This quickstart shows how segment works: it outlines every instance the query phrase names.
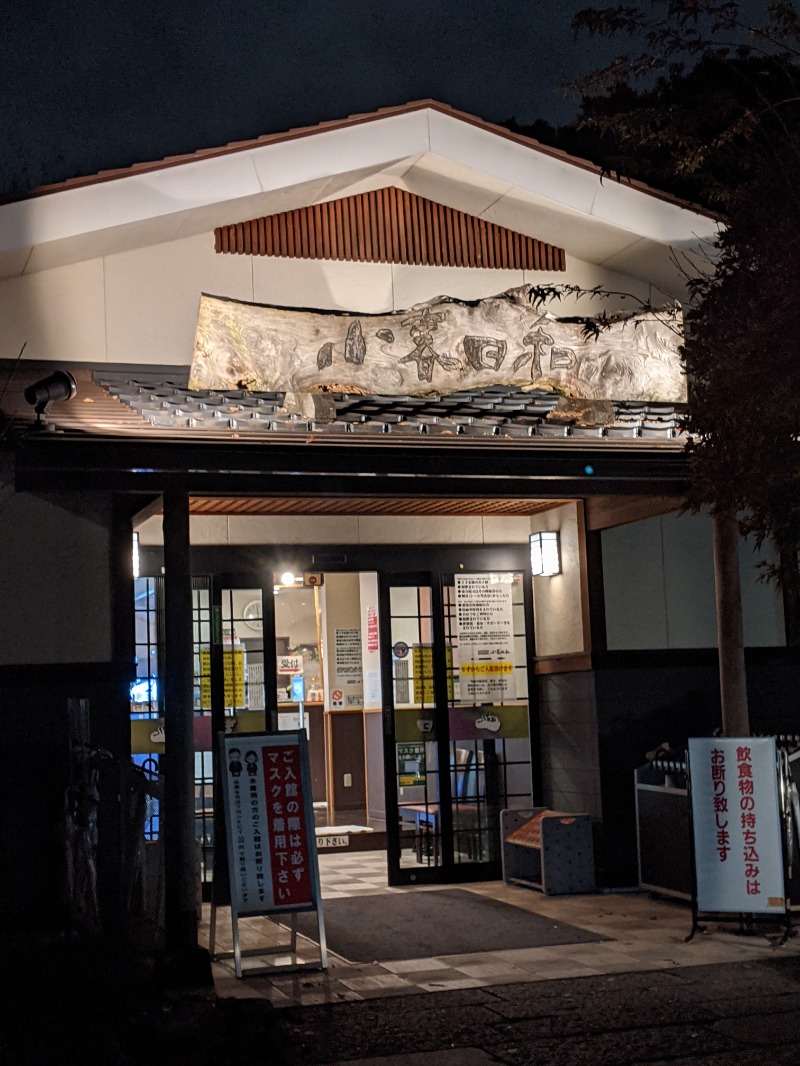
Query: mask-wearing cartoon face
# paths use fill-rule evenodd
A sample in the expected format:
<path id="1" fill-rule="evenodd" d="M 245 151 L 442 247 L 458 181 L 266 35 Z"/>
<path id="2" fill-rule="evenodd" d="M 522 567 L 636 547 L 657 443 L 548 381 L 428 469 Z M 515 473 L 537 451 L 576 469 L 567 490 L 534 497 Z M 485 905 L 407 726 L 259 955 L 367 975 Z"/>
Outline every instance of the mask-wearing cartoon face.
<path id="1" fill-rule="evenodd" d="M 251 776 L 255 776 L 258 771 L 257 763 L 258 759 L 257 753 L 253 751 L 248 751 L 245 755 L 246 773 Z"/>
<path id="2" fill-rule="evenodd" d="M 239 748 L 232 748 L 229 752 L 229 771 L 232 776 L 237 777 L 242 773 L 241 752 Z"/>

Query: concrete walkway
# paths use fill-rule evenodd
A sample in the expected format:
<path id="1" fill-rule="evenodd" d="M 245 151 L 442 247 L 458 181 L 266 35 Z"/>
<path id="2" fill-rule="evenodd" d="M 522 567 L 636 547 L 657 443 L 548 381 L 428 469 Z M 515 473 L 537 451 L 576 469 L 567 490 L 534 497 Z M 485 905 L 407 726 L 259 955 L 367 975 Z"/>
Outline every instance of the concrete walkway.
<path id="1" fill-rule="evenodd" d="M 234 978 L 232 960 L 214 963 L 215 986 L 218 996 L 265 1001 L 276 1007 L 304 1006 L 410 995 L 421 992 L 440 993 L 630 973 L 724 964 L 738 967 L 745 963 L 800 956 L 800 936 L 778 949 L 774 937 L 736 935 L 736 924 L 726 927 L 710 926 L 708 932 L 685 944 L 692 921 L 687 904 L 649 898 L 647 894 L 606 894 L 549 898 L 529 889 L 493 882 L 459 887 L 500 900 L 525 911 L 569 923 L 604 937 L 602 942 L 432 957 L 364 965 L 331 956 L 328 971 Z M 434 891 L 438 888 L 387 889 L 381 856 L 321 856 L 322 900 L 344 894 L 343 871 L 351 871 L 345 889 L 363 894 Z M 242 943 L 246 947 L 287 942 L 288 931 L 265 918 L 242 922 Z M 218 946 L 230 947 L 228 911 L 218 911 Z M 300 940 L 300 956 L 309 960 L 317 957 L 316 945 Z M 207 936 L 208 912 L 206 908 L 200 936 Z M 262 966 L 265 960 L 246 960 L 247 965 Z"/>

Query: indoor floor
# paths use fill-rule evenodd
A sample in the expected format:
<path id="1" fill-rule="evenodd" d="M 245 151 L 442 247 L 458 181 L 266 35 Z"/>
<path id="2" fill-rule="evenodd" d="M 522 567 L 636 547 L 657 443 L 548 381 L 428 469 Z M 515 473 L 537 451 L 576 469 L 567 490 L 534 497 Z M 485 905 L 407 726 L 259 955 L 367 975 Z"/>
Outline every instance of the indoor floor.
<path id="1" fill-rule="evenodd" d="M 602 974 L 754 960 L 780 955 L 800 954 L 800 936 L 777 948 L 774 937 L 740 935 L 710 922 L 707 933 L 688 943 L 683 942 L 691 927 L 691 912 L 687 904 L 652 898 L 645 892 L 547 897 L 534 890 L 493 881 L 468 885 L 388 888 L 384 852 L 321 854 L 319 858 L 323 904 L 345 897 L 444 891 L 456 887 L 461 891 L 495 899 L 554 922 L 565 922 L 597 937 L 593 942 L 440 955 L 369 963 L 353 963 L 329 951 L 329 970 L 253 976 L 235 979 L 232 958 L 213 963 L 216 990 L 219 995 L 263 999 L 281 1007 L 490 986 L 499 984 L 573 978 Z M 288 936 L 287 930 L 262 917 L 240 921 L 242 948 L 283 943 Z M 231 942 L 227 909 L 218 911 L 217 951 L 230 950 Z M 318 958 L 316 943 L 298 938 L 300 959 Z M 210 908 L 204 906 L 200 940 L 207 944 Z M 245 959 L 245 967 L 263 965 L 264 959 Z"/>

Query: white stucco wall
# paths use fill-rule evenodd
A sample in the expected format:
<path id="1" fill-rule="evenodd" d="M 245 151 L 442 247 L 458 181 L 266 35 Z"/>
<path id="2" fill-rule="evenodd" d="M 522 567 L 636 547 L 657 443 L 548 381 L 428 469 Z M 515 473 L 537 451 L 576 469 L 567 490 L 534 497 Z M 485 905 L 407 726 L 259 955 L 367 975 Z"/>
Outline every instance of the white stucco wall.
<path id="1" fill-rule="evenodd" d="M 526 543 L 530 532 L 530 519 L 525 516 L 304 516 L 192 516 L 190 529 L 191 543 L 198 546 L 210 545 L 375 544 L 491 544 Z M 155 515 L 137 527 L 142 547 L 162 545 L 163 541 L 162 518 Z"/>
<path id="2" fill-rule="evenodd" d="M 66 505 L 28 493 L 14 493 L 11 456 L 0 457 L 0 656 L 0 665 L 96 662 L 110 662 L 112 657 L 110 567 L 110 506 L 106 500 L 93 500 L 83 505 L 76 499 Z"/>
<path id="3" fill-rule="evenodd" d="M 602 547 L 608 648 L 612 650 L 716 647 L 717 640 L 711 521 L 707 516 L 670 514 L 602 531 Z M 782 598 L 774 585 L 760 582 L 757 564 L 762 555 L 754 553 L 750 544 L 740 540 L 739 553 L 743 608 L 743 631 L 745 646 L 781 646 L 785 644 Z"/>
<path id="4" fill-rule="evenodd" d="M 188 364 L 191 360 L 199 297 L 202 292 L 276 305 L 378 313 L 402 309 L 443 294 L 473 300 L 525 284 L 570 283 L 589 288 L 596 285 L 646 298 L 652 295 L 647 285 L 567 255 L 567 272 L 557 273 L 488 270 L 363 263 L 330 262 L 216 254 L 212 232 L 0 281 L 0 309 L 7 356 L 13 358 L 25 342 L 24 359 L 145 364 Z M 554 315 L 592 314 L 602 310 L 636 310 L 631 300 L 614 299 L 606 303 L 571 298 L 551 306 Z"/>

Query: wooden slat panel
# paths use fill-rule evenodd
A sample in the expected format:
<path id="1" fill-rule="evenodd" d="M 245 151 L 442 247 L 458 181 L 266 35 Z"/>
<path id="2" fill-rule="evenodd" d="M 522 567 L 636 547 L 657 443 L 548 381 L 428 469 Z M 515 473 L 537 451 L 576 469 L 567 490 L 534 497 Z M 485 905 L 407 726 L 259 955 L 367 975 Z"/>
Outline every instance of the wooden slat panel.
<path id="1" fill-rule="evenodd" d="M 215 251 L 222 254 L 251 254 L 320 259 L 402 263 L 498 269 L 565 270 L 564 250 L 389 185 L 382 189 L 214 229 Z"/>
<path id="2" fill-rule="evenodd" d="M 442 207 L 441 212 L 443 223 L 444 242 L 445 252 L 445 265 L 452 266 L 456 265 L 454 251 L 453 219 L 451 210 L 446 207 Z"/>
<path id="3" fill-rule="evenodd" d="M 460 264 L 464 262 L 464 251 L 462 247 L 460 220 L 460 214 L 449 208 L 448 214 L 452 220 L 452 224 L 454 248 L 454 265 Z"/>
<path id="4" fill-rule="evenodd" d="M 378 222 L 378 193 L 370 193 L 367 199 L 367 213 L 369 217 L 369 225 L 370 247 L 369 256 L 370 262 L 378 262 L 378 231 L 379 227 Z"/>
<path id="5" fill-rule="evenodd" d="M 524 499 L 459 499 L 377 498 L 259 497 L 252 498 L 196 497 L 190 500 L 191 514 L 219 515 L 232 514 L 242 515 L 315 514 L 355 515 L 360 514 L 385 515 L 532 515 L 559 505 L 561 501 L 548 501 Z"/>
<path id="6" fill-rule="evenodd" d="M 438 206 L 426 200 L 426 218 L 428 223 L 428 227 L 432 242 L 432 257 L 430 261 L 435 265 L 441 265 L 442 261 L 441 252 L 441 237 L 438 225 Z"/>
<path id="7" fill-rule="evenodd" d="M 405 263 L 409 262 L 407 248 L 407 223 L 403 193 L 400 189 L 395 191 L 395 208 L 397 216 L 397 224 L 398 230 L 400 262 Z"/>
<path id="8" fill-rule="evenodd" d="M 387 242 L 387 258 L 392 262 L 398 262 L 399 250 L 399 243 L 397 229 L 397 216 L 396 211 L 395 190 L 392 188 L 388 188 L 385 198 L 388 219 Z"/>
<path id="9" fill-rule="evenodd" d="M 342 232 L 341 258 L 348 261 L 351 257 L 351 241 L 349 211 L 350 199 L 337 201 L 337 206 L 340 212 Z"/>
<path id="10" fill-rule="evenodd" d="M 459 213 L 459 217 L 462 235 L 462 247 L 464 251 L 465 266 L 474 267 L 476 263 L 474 229 L 474 220 L 469 216 Z"/>
<path id="11" fill-rule="evenodd" d="M 341 201 L 333 201 L 335 241 L 336 251 L 334 258 L 340 260 L 344 258 L 344 229 L 342 215 L 342 205 Z"/>
<path id="12" fill-rule="evenodd" d="M 356 248 L 358 262 L 364 262 L 366 258 L 366 245 L 368 226 L 365 226 L 364 211 L 364 200 L 363 196 L 357 196 L 354 201 L 355 213 Z"/>
<path id="13" fill-rule="evenodd" d="M 297 212 L 298 224 L 300 232 L 300 249 L 299 253 L 302 258 L 307 259 L 310 257 L 309 239 L 310 217 L 308 210 L 302 212 Z"/>

